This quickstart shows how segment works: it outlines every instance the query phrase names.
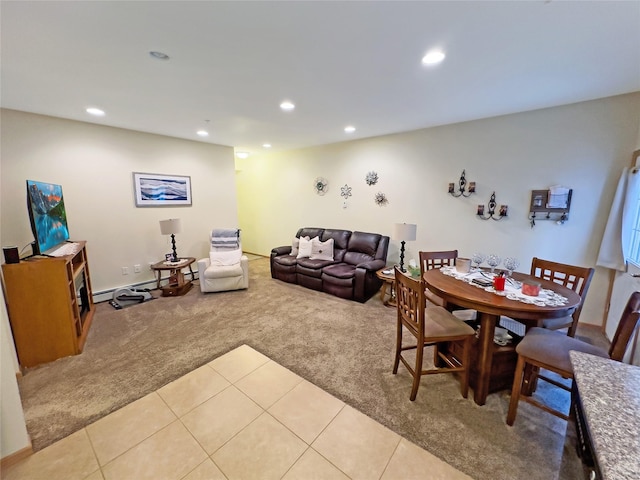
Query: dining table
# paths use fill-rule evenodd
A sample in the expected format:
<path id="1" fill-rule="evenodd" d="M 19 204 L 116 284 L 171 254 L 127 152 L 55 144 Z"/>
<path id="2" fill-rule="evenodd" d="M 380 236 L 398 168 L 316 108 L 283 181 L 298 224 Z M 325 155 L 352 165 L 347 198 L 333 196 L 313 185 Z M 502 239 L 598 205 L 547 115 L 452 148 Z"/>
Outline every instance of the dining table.
<path id="1" fill-rule="evenodd" d="M 572 314 L 581 302 L 581 297 L 574 291 L 557 283 L 514 271 L 508 279 L 507 285 L 511 285 L 506 292 L 496 292 L 492 286 L 479 286 L 469 281 L 470 276 L 491 278 L 494 274 L 485 270 L 474 269 L 468 274 L 461 274 L 455 271 L 455 267 L 427 270 L 423 275 L 426 288 L 446 301 L 448 309 L 453 310 L 456 306 L 476 310 L 479 323 L 478 338 L 476 345 L 477 350 L 472 371 L 471 384 L 474 390 L 474 402 L 479 405 L 484 405 L 489 392 L 493 363 L 503 358 L 495 353 L 505 351 L 506 347 L 494 343 L 495 330 L 501 316 L 505 316 L 524 324 L 526 329 L 540 325 L 544 319 L 564 317 Z M 537 282 L 543 291 L 560 300 L 547 304 L 534 298 L 529 298 L 523 295 L 520 289 L 521 284 L 526 281 Z M 512 378 L 515 371 L 515 363 L 508 367 Z M 511 346 L 512 357 L 515 357 L 515 347 Z M 514 293 L 507 296 L 509 289 Z"/>

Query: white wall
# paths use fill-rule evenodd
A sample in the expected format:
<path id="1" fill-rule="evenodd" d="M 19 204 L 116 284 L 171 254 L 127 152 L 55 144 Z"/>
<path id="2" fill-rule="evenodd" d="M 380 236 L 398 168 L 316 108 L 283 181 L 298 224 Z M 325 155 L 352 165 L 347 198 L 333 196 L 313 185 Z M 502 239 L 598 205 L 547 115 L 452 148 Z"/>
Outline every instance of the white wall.
<path id="1" fill-rule="evenodd" d="M 176 236 L 178 255 L 200 258 L 208 253 L 208 235 L 213 226 L 232 227 L 238 225 L 233 148 L 178 139 L 2 109 L 0 184 L 0 239 L 3 246 L 16 245 L 22 248 L 33 240 L 26 204 L 26 179 L 62 184 L 70 232 L 73 239 L 86 240 L 93 288 L 95 292 L 152 280 L 154 276 L 147 266 L 163 258 L 171 249 L 169 238 L 160 234 L 159 219 L 181 218 L 183 232 Z M 2 335 L 2 442 L 1 453 L 3 457 L 29 445 L 15 377 L 17 365 L 3 298 L 0 331 Z M 192 207 L 135 208 L 132 172 L 160 173 L 191 176 Z M 121 274 L 122 266 L 128 266 L 130 273 L 127 277 Z M 142 264 L 142 273 L 133 273 L 135 264 Z"/>
<path id="2" fill-rule="evenodd" d="M 628 165 L 636 143 L 640 121 L 640 93 L 636 93 L 565 106 L 379 137 L 237 160 L 240 225 L 245 234 L 244 249 L 267 256 L 272 247 L 288 244 L 299 227 L 314 226 L 378 232 L 390 235 L 395 222 L 417 223 L 417 241 L 408 243 L 404 261 L 418 256 L 418 251 L 457 248 L 462 256 L 470 256 L 476 251 L 517 257 L 521 264 L 518 270 L 528 272 L 532 257 L 536 256 L 556 261 L 586 266 L 594 265 L 618 177 L 622 168 Z M 531 189 L 545 189 L 558 183 L 573 188 L 570 220 L 564 225 L 541 221 L 532 229 L 527 218 Z M 598 268 L 581 316 L 583 322 L 601 325 L 608 286 L 608 271 Z M 509 218 L 498 222 L 478 220 L 475 215 L 477 204 L 486 204 L 495 189 L 498 204 L 509 204 Z M 456 182 L 464 168 L 467 180 L 477 182 L 477 193 L 469 198 L 454 198 L 447 194 L 448 182 Z M 318 175 L 329 179 L 329 192 L 324 196 L 316 195 L 313 184 Z M 344 210 L 340 186 L 351 185 L 353 194 Z M 376 186 L 366 186 L 365 175 L 373 169 L 381 178 Z M 380 191 L 387 195 L 390 204 L 380 207 L 373 202 L 374 194 Z M 398 242 L 392 240 L 388 259 L 390 263 L 398 262 Z"/>

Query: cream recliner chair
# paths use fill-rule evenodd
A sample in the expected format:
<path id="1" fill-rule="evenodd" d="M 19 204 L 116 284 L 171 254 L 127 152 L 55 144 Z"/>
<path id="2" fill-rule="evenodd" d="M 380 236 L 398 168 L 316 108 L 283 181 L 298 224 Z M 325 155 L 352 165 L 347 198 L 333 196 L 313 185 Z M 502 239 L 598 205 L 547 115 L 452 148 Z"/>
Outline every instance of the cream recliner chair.
<path id="1" fill-rule="evenodd" d="M 244 289 L 248 288 L 249 281 L 248 258 L 242 252 L 239 229 L 214 229 L 210 236 L 210 250 L 209 257 L 198 260 L 198 267 L 200 287 L 202 292 L 217 292 Z"/>

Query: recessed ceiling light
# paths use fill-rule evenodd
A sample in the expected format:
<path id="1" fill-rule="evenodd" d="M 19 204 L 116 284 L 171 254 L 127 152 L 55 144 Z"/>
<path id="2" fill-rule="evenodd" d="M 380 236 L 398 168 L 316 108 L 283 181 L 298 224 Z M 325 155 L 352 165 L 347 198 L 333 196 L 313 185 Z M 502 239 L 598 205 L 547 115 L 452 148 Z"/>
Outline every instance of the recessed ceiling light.
<path id="1" fill-rule="evenodd" d="M 262 148 L 271 148 L 272 146 L 272 145 L 268 143 L 264 143 L 262 146 L 264 147 Z"/>
<path id="2" fill-rule="evenodd" d="M 102 110 L 98 108 L 92 107 L 86 109 L 86 112 L 92 115 L 97 116 L 104 116 L 105 114 L 106 113 Z"/>
<path id="3" fill-rule="evenodd" d="M 292 102 L 288 101 L 283 101 L 280 105 L 281 110 L 290 111 L 294 109 L 295 109 L 295 106 Z"/>
<path id="4" fill-rule="evenodd" d="M 434 65 L 439 63 L 443 61 L 446 55 L 441 51 L 435 50 L 427 53 L 422 59 L 422 63 L 426 65 Z"/>
<path id="5" fill-rule="evenodd" d="M 249 154 L 248 152 L 236 152 L 236 157 L 243 159 L 244 159 L 248 158 Z"/>
<path id="6" fill-rule="evenodd" d="M 344 131 L 347 133 L 352 133 L 356 131 L 356 128 L 353 126 L 348 126 L 344 128 Z"/>
<path id="7" fill-rule="evenodd" d="M 209 133 L 207 131 L 203 130 L 200 130 L 196 132 L 198 136 L 205 137 L 209 136 Z"/>
<path id="8" fill-rule="evenodd" d="M 149 53 L 151 57 L 152 57 L 159 60 L 169 60 L 170 58 L 168 55 L 162 52 L 156 51 L 150 51 Z"/>

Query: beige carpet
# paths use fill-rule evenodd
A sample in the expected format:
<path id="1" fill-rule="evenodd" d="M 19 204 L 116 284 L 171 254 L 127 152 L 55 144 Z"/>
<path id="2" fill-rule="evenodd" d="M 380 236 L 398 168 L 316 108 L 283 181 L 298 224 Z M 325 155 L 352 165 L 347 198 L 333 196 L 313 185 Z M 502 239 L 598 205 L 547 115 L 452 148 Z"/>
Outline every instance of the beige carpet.
<path id="1" fill-rule="evenodd" d="M 409 402 L 411 378 L 401 366 L 398 375 L 391 375 L 395 337 L 395 310 L 383 307 L 377 295 L 364 305 L 270 279 L 268 258 L 250 261 L 250 287 L 247 291 L 201 294 L 197 285 L 184 297 L 161 298 L 117 311 L 105 302 L 98 306 L 84 352 L 80 355 L 66 358 L 29 370 L 19 383 L 29 430 L 35 449 L 40 449 L 225 353 L 245 343 L 476 479 L 582 479 L 582 469 L 573 449 L 572 428 L 565 443 L 567 423 L 522 403 L 515 427 L 505 425 L 508 391 L 489 395 L 486 406 L 478 407 L 471 398 L 461 398 L 457 381 L 450 374 L 423 378 L 416 402 Z"/>

